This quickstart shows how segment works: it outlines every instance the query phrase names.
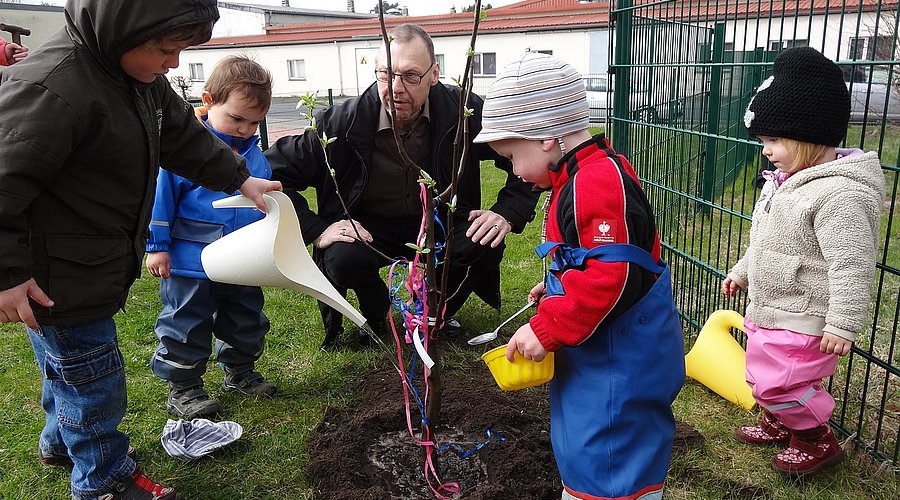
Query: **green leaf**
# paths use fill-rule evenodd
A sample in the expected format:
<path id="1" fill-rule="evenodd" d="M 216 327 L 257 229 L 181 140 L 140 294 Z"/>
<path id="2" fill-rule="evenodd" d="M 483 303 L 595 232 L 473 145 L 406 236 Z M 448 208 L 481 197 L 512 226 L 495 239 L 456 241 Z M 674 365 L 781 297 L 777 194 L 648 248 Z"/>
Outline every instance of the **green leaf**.
<path id="1" fill-rule="evenodd" d="M 324 131 L 321 135 L 319 141 L 323 149 L 323 150 L 330 144 L 336 140 L 336 138 L 329 138 Z"/>
<path id="2" fill-rule="evenodd" d="M 464 116 L 466 117 L 470 117 L 474 115 L 474 109 L 469 108 L 465 108 L 464 112 Z"/>

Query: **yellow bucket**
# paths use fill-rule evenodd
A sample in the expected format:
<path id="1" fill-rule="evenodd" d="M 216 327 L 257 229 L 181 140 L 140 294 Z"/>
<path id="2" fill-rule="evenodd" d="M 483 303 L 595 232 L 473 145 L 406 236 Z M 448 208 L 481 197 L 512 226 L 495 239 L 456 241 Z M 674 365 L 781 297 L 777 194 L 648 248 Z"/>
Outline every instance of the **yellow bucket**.
<path id="1" fill-rule="evenodd" d="M 554 370 L 554 352 L 549 352 L 545 358 L 539 362 L 526 359 L 517 351 L 514 355 L 514 362 L 509 362 L 506 358 L 507 345 L 502 345 L 483 354 L 481 358 L 486 363 L 499 387 L 505 391 L 512 391 L 540 385 L 548 382 L 553 378 Z"/>

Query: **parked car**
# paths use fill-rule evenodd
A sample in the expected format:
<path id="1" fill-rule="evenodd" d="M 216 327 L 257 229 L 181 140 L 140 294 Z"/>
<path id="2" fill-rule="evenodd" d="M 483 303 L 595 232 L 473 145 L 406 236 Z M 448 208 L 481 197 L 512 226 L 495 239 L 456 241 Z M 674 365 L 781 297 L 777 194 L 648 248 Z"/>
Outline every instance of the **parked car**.
<path id="1" fill-rule="evenodd" d="M 611 97 L 610 90 L 608 86 L 608 79 L 607 75 L 587 75 L 583 77 L 590 111 L 590 123 L 602 123 L 607 119 L 610 104 L 607 97 Z"/>
<path id="2" fill-rule="evenodd" d="M 900 121 L 900 90 L 897 86 L 884 83 L 846 82 L 851 96 L 851 123 L 894 121 Z"/>
<path id="3" fill-rule="evenodd" d="M 851 123 L 894 121 L 900 121 L 900 75 L 900 71 L 884 65 L 874 66 L 845 64 L 842 68 L 844 72 L 844 78 L 851 95 Z"/>

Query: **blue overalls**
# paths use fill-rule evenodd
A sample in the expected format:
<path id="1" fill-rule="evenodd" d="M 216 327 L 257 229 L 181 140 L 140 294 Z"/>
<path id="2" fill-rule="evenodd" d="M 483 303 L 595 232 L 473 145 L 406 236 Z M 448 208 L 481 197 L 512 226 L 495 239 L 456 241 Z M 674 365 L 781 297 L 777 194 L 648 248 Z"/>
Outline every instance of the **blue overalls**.
<path id="1" fill-rule="evenodd" d="M 683 340 L 681 322 L 675 306 L 671 288 L 669 267 L 664 261 L 656 262 L 648 252 L 634 245 L 624 244 L 601 245 L 591 249 L 570 247 L 564 244 L 549 242 L 536 248 L 542 258 L 555 248 L 550 271 L 580 267 L 587 258 L 594 258 L 606 262 L 632 262 L 659 276 L 649 292 L 622 315 L 602 327 L 579 346 L 561 348 L 555 355 L 555 374 L 550 386 L 552 446 L 565 490 L 562 498 L 591 499 L 662 499 L 662 488 L 668 469 L 675 428 L 671 406 L 685 379 Z M 548 295 L 563 293 L 561 285 L 552 273 L 548 273 L 546 287 Z"/>

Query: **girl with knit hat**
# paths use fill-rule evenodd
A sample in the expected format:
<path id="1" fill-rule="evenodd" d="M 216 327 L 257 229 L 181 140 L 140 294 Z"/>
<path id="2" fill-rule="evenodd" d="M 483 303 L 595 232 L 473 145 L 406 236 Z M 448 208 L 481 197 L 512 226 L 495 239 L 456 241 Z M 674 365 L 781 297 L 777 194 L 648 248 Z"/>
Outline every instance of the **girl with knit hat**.
<path id="1" fill-rule="evenodd" d="M 486 143 L 512 161 L 514 173 L 539 188 L 552 190 L 544 221 L 545 242 L 536 249 L 541 257 L 549 255 L 552 263 L 544 281 L 533 288 L 528 297 L 538 302 L 537 313 L 512 336 L 506 351 L 510 361 L 516 351 L 537 362 L 550 351 L 555 351 L 555 375 L 550 386 L 551 412 L 551 441 L 567 499 L 629 498 L 661 499 L 676 425 L 670 408 L 685 379 L 681 322 L 673 302 L 668 266 L 660 258 L 660 246 L 652 209 L 628 160 L 614 151 L 603 133 L 592 137 L 588 130 L 589 111 L 582 77 L 570 65 L 545 54 L 527 53 L 501 71 L 488 92 L 483 110 L 482 129 L 473 142 Z"/>
<path id="2" fill-rule="evenodd" d="M 842 461 L 844 454 L 828 423 L 836 402 L 821 383 L 834 373 L 839 357 L 847 354 L 866 320 L 874 274 L 879 223 L 885 192 L 885 181 L 877 153 L 839 147 L 847 132 L 851 105 L 841 68 L 816 50 L 805 47 L 786 50 L 775 59 L 772 76 L 763 82 L 749 105 L 744 120 L 749 133 L 762 141 L 763 153 L 777 169 L 763 174 L 766 180 L 753 211 L 748 249 L 723 280 L 722 291 L 727 298 L 735 295 L 739 288 L 747 291 L 749 300 L 745 316 L 747 337 L 746 377 L 763 412 L 759 425 L 739 427 L 736 438 L 751 444 L 779 444 L 788 446 L 772 458 L 775 469 L 792 476 L 810 475 Z"/>

